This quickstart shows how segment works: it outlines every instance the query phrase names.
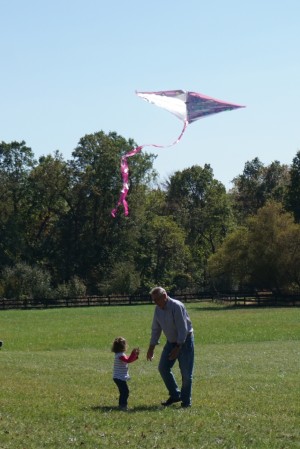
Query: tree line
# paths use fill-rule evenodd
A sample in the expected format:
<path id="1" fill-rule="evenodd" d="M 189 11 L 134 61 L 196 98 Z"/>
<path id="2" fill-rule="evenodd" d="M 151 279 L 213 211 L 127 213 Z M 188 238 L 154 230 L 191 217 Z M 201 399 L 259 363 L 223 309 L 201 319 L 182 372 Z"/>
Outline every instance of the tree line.
<path id="1" fill-rule="evenodd" d="M 289 166 L 276 161 L 266 166 L 257 158 L 245 163 L 244 172 L 232 180 L 232 189 L 227 192 L 225 186 L 216 179 L 209 164 L 202 166 L 196 165 L 174 173 L 162 183 L 153 167 L 155 155 L 142 152 L 129 160 L 131 184 L 128 199 L 130 214 L 125 217 L 121 208 L 116 218 L 111 217 L 111 211 L 117 201 L 122 184 L 119 167 L 120 158 L 136 144 L 132 139 L 126 139 L 114 132 L 106 133 L 101 131 L 81 138 L 70 160 L 65 160 L 59 151 L 36 159 L 30 147 L 24 142 L 0 142 L 0 297 L 39 298 L 86 295 L 146 293 L 154 285 L 162 284 L 170 291 L 200 291 L 207 288 L 222 289 L 240 289 L 267 288 L 290 292 L 300 287 L 300 150 Z"/>

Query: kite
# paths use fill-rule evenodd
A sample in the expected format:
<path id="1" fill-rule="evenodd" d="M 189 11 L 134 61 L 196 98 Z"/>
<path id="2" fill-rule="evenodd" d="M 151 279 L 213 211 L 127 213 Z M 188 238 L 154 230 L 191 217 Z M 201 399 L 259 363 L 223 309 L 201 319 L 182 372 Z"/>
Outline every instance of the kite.
<path id="1" fill-rule="evenodd" d="M 137 95 L 146 101 L 164 109 L 173 114 L 183 122 L 183 128 L 178 138 L 172 143 L 168 145 L 146 144 L 136 147 L 124 155 L 121 159 L 121 172 L 123 185 L 116 208 L 112 210 L 111 215 L 115 217 L 119 206 L 123 205 L 125 217 L 129 214 L 128 205 L 126 199 L 129 188 L 129 171 L 127 159 L 138 153 L 146 146 L 158 148 L 168 148 L 178 143 L 182 137 L 188 125 L 201 118 L 221 112 L 246 107 L 241 105 L 226 102 L 198 93 L 181 90 L 172 90 L 170 91 L 146 92 L 136 92 Z"/>

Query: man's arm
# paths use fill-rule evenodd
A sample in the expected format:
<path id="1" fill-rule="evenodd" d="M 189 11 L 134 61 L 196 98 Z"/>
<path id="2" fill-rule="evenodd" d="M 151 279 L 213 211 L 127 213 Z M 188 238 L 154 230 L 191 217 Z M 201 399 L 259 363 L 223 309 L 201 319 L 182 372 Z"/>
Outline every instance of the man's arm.
<path id="1" fill-rule="evenodd" d="M 185 310 L 184 306 L 177 306 L 174 311 L 174 321 L 176 326 L 177 332 L 177 344 L 180 350 L 180 346 L 185 342 L 188 332 L 188 327 L 186 310 Z"/>
<path id="2" fill-rule="evenodd" d="M 151 337 L 149 347 L 147 353 L 147 360 L 151 362 L 154 357 L 154 353 L 155 347 L 159 342 L 159 339 L 162 331 L 161 327 L 157 319 L 156 318 L 156 313 L 154 313 L 154 316 L 151 329 Z"/>
<path id="3" fill-rule="evenodd" d="M 160 325 L 156 315 L 156 311 L 155 311 L 152 323 L 151 330 L 151 334 L 150 345 L 155 346 L 159 343 L 159 339 L 162 331 L 161 325 Z"/>
<path id="4" fill-rule="evenodd" d="M 147 359 L 148 361 L 152 361 L 154 357 L 154 353 L 155 345 L 151 345 L 150 343 L 147 353 Z"/>

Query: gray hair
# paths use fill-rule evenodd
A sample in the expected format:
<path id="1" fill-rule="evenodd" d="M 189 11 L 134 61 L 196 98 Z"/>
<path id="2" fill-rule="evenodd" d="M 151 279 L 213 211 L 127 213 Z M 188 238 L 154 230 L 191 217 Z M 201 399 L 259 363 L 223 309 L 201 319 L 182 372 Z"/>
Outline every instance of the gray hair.
<path id="1" fill-rule="evenodd" d="M 159 297 L 164 295 L 165 294 L 167 295 L 166 291 L 163 287 L 157 286 L 158 287 L 154 287 L 150 292 L 151 297 L 153 295 L 154 295 Z"/>

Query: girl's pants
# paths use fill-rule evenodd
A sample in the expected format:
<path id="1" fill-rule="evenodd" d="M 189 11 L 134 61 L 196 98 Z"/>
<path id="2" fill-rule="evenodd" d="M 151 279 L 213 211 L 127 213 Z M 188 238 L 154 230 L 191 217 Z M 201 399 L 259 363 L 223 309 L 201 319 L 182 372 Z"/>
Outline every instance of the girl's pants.
<path id="1" fill-rule="evenodd" d="M 129 395 L 129 389 L 126 381 L 121 380 L 116 378 L 113 379 L 119 390 L 120 395 L 119 398 L 119 406 L 122 407 L 127 407 L 127 402 Z"/>

